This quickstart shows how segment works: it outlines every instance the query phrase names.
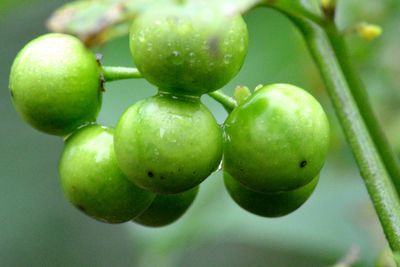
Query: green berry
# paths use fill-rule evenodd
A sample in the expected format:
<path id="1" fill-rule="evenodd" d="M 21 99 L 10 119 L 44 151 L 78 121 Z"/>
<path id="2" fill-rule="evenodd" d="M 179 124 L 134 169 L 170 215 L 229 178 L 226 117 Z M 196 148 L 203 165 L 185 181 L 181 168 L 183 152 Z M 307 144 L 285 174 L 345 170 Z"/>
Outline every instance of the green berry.
<path id="1" fill-rule="evenodd" d="M 189 208 L 193 202 L 197 195 L 199 187 L 197 187 L 185 192 L 176 194 L 164 195 L 158 194 L 148 209 L 147 209 L 141 214 L 132 221 L 142 225 L 152 227 L 160 227 L 168 225 L 174 222 L 180 218 Z"/>
<path id="2" fill-rule="evenodd" d="M 80 126 L 89 122 L 95 121 L 101 105 L 100 74 L 100 68 L 92 52 L 86 48 L 80 40 L 70 35 L 54 33 L 41 36 L 28 43 L 18 54 L 12 66 L 10 77 L 10 91 L 15 108 L 26 122 L 35 128 L 45 133 L 63 136 L 67 135 Z"/>
<path id="3" fill-rule="evenodd" d="M 134 20 L 130 33 L 130 48 L 135 64 L 146 79 L 162 90 L 177 94 L 200 95 L 221 88 L 237 74 L 241 67 L 247 54 L 248 40 L 247 26 L 240 15 L 225 17 L 208 6 L 192 3 L 188 4 L 151 9 Z"/>
<path id="4" fill-rule="evenodd" d="M 117 125 L 115 135 L 115 150 L 118 162 L 121 168 L 130 180 L 139 186 L 150 191 L 163 194 L 173 194 L 186 191 L 198 185 L 212 173 L 219 165 L 222 155 L 222 135 L 221 130 L 214 117 L 198 99 L 189 100 L 162 95 L 158 95 L 138 102 L 129 108 L 122 116 Z"/>
<path id="5" fill-rule="evenodd" d="M 98 220 L 109 223 L 120 223 L 128 221 L 132 219 L 149 207 L 155 196 L 156 195 L 139 188 L 129 181 L 118 167 L 115 156 L 113 144 L 113 130 L 97 125 L 90 125 L 80 129 L 74 133 L 67 139 L 59 164 L 59 171 L 62 187 L 66 196 L 73 205 L 88 215 Z"/>
<path id="6" fill-rule="evenodd" d="M 262 193 L 293 190 L 307 184 L 320 172 L 326 157 L 329 145 L 329 124 L 325 112 L 317 100 L 304 90 L 288 84 L 273 84 L 262 88 L 258 90 L 242 104 L 237 107 L 229 116 L 225 122 L 224 155 L 223 169 L 242 184 L 251 189 Z"/>
<path id="7" fill-rule="evenodd" d="M 238 182 L 227 173 L 225 171 L 224 176 L 224 180 L 227 191 L 233 200 L 242 208 L 254 214 L 265 217 L 278 217 L 286 215 L 294 211 L 304 204 L 314 190 L 318 182 L 318 176 L 313 179 L 307 184 L 294 190 L 288 191 L 284 191 L 273 193 L 261 193 L 253 191 L 245 187 Z"/>

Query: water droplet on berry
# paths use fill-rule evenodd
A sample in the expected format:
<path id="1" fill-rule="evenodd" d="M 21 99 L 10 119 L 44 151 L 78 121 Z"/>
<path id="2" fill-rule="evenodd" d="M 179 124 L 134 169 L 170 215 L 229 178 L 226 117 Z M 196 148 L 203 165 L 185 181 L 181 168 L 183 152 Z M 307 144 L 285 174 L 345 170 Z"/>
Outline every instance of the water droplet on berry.
<path id="1" fill-rule="evenodd" d="M 173 51 L 172 54 L 172 63 L 176 65 L 178 65 L 182 64 L 184 59 L 183 58 L 180 52 L 178 51 Z"/>
<path id="2" fill-rule="evenodd" d="M 216 171 L 217 171 L 217 172 L 222 170 L 222 160 L 221 160 L 218 167 Z"/>
<path id="3" fill-rule="evenodd" d="M 243 36 L 240 41 L 240 45 L 239 50 L 242 51 L 245 49 L 245 42 Z"/>
<path id="4" fill-rule="evenodd" d="M 147 50 L 148 52 L 152 51 L 153 47 L 152 43 L 148 43 L 147 46 Z"/>
<path id="5" fill-rule="evenodd" d="M 163 137 L 165 133 L 165 129 L 164 128 L 160 128 L 160 138 L 164 138 Z"/>
<path id="6" fill-rule="evenodd" d="M 145 42 L 145 34 L 142 30 L 139 34 L 138 40 L 141 42 Z"/>
<path id="7" fill-rule="evenodd" d="M 224 57 L 224 64 L 230 64 L 232 59 L 232 55 L 230 54 L 226 54 Z"/>
<path id="8" fill-rule="evenodd" d="M 194 52 L 190 52 L 189 55 L 189 59 L 190 63 L 194 63 L 196 60 L 196 56 Z"/>

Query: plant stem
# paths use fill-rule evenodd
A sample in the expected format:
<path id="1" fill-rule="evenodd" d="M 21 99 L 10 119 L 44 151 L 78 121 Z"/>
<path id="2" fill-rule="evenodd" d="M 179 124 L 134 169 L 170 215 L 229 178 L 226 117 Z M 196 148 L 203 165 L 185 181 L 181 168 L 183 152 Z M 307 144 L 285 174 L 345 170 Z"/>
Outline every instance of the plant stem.
<path id="1" fill-rule="evenodd" d="M 329 23 L 325 29 L 330 41 L 339 63 L 343 71 L 346 75 L 346 80 L 367 126 L 375 144 L 396 187 L 398 194 L 400 194 L 400 167 L 398 159 L 396 155 L 388 142 L 386 137 L 381 128 L 377 119 L 374 114 L 367 95 L 365 86 L 364 86 L 351 61 L 347 46 L 342 35 L 338 30 L 334 23 Z"/>
<path id="2" fill-rule="evenodd" d="M 134 68 L 122 67 L 106 66 L 102 66 L 102 73 L 104 77 L 105 82 L 107 82 L 125 79 L 140 78 L 142 78 L 142 76 L 138 69 Z"/>
<path id="3" fill-rule="evenodd" d="M 287 4 L 283 7 L 277 8 L 274 2 L 266 2 L 266 5 L 277 9 L 290 18 L 303 34 L 313 57 L 325 82 L 329 94 L 339 120 L 353 152 L 371 199 L 373 203 L 390 246 L 394 253 L 400 253 L 400 202 L 391 175 L 396 172 L 392 169 L 395 157 L 391 154 L 391 150 L 384 137 L 374 116 L 363 87 L 351 64 L 345 64 L 349 59 L 343 39 L 329 28 L 329 24 L 333 24 L 332 20 L 317 21 L 313 18 L 306 15 L 294 12 L 298 7 L 298 1 Z M 380 144 L 388 145 L 384 150 L 378 150 Z M 368 114 L 363 116 L 364 111 Z"/>
<path id="4" fill-rule="evenodd" d="M 275 9 L 291 17 L 301 17 L 306 18 L 321 26 L 325 25 L 325 21 L 324 17 L 307 9 L 302 3 L 302 1 L 298 0 L 293 0 L 289 1 L 285 0 L 260 0 L 261 5 L 265 5 Z"/>
<path id="5" fill-rule="evenodd" d="M 102 72 L 105 82 L 117 81 L 118 80 L 129 79 L 144 78 L 141 74 L 138 69 L 134 68 L 126 67 L 102 66 Z M 207 94 L 212 98 L 218 102 L 230 113 L 237 105 L 236 101 L 231 97 L 225 94 L 220 90 L 215 91 Z"/>
<path id="6" fill-rule="evenodd" d="M 237 102 L 231 97 L 225 94 L 220 90 L 216 90 L 216 91 L 207 94 L 209 95 L 209 96 L 218 102 L 222 104 L 226 111 L 229 113 L 237 106 Z"/>
<path id="7" fill-rule="evenodd" d="M 329 94 L 339 120 L 355 157 L 368 191 L 385 233 L 391 247 L 394 252 L 400 252 L 400 202 L 395 188 L 392 182 L 380 155 L 368 131 L 367 127 L 355 101 L 350 89 L 344 73 L 336 57 L 336 55 L 324 30 L 312 22 L 306 19 L 290 17 L 303 33 L 311 53 L 319 69 L 324 80 Z"/>

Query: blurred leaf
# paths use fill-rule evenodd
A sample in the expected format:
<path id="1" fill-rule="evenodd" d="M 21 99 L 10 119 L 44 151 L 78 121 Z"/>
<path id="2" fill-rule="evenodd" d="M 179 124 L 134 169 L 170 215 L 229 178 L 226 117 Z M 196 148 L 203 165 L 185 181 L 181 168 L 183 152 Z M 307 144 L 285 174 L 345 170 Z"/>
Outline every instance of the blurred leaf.
<path id="1" fill-rule="evenodd" d="M 63 6 L 54 12 L 47 23 L 48 28 L 54 32 L 61 32 L 75 35 L 89 46 L 93 46 L 102 44 L 111 39 L 128 33 L 128 22 L 134 18 L 138 13 L 150 4 L 153 0 L 136 0 L 132 1 L 122 0 L 81 0 L 69 3 Z"/>
<path id="2" fill-rule="evenodd" d="M 128 34 L 131 21 L 140 13 L 153 6 L 158 7 L 163 4 L 171 5 L 179 3 L 177 0 L 79 0 L 67 4 L 56 10 L 49 19 L 47 23 L 48 28 L 52 31 L 66 33 L 74 35 L 81 39 L 87 46 L 95 46 L 100 45 L 114 38 Z M 219 11 L 223 15 L 227 16 L 242 13 L 249 9 L 262 0 L 223 0 L 219 1 L 207 0 L 188 0 L 188 4 L 201 4 L 208 8 L 212 8 Z"/>

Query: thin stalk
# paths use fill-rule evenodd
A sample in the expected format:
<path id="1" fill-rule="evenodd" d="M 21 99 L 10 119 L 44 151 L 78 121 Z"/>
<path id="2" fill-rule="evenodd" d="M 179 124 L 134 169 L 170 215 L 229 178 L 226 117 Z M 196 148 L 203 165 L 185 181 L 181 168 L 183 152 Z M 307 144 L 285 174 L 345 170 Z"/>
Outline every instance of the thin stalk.
<path id="1" fill-rule="evenodd" d="M 102 66 L 102 73 L 105 82 L 109 82 L 114 81 L 126 79 L 131 79 L 144 78 L 141 74 L 138 69 L 134 68 L 126 67 Z M 208 95 L 215 100 L 221 104 L 227 111 L 229 114 L 237 105 L 236 101 L 231 97 L 225 94 L 220 90 L 215 91 L 208 94 Z"/>
<path id="2" fill-rule="evenodd" d="M 315 13 L 307 9 L 300 0 L 293 0 L 289 1 L 285 0 L 260 0 L 260 2 L 259 6 L 265 5 L 266 6 L 273 8 L 286 14 L 292 17 L 299 17 L 306 18 L 321 26 L 325 25 L 325 20 L 323 16 L 320 14 Z"/>
<path id="3" fill-rule="evenodd" d="M 102 66 L 102 72 L 105 82 L 107 82 L 125 79 L 139 78 L 143 78 L 140 72 L 136 68 L 122 67 L 106 66 Z"/>
<path id="4" fill-rule="evenodd" d="M 342 70 L 345 74 L 347 82 L 371 135 L 375 144 L 396 187 L 398 194 L 400 194 L 400 164 L 397 156 L 391 147 L 373 111 L 369 101 L 366 89 L 354 67 L 350 58 L 347 46 L 343 37 L 334 23 L 329 23 L 325 29 Z"/>
<path id="5" fill-rule="evenodd" d="M 227 95 L 220 90 L 216 90 L 216 91 L 207 94 L 209 95 L 209 96 L 218 102 L 222 104 L 226 111 L 229 113 L 237 106 L 237 102 L 231 97 Z"/>
<path id="6" fill-rule="evenodd" d="M 314 23 L 306 19 L 296 18 L 291 18 L 302 32 L 308 45 L 310 51 L 317 65 L 324 80 L 329 94 L 339 120 L 352 150 L 370 196 L 388 241 L 393 251 L 399 254 L 400 250 L 400 202 L 397 193 L 380 155 L 374 143 L 355 100 L 343 71 L 328 37 L 324 31 Z"/>

